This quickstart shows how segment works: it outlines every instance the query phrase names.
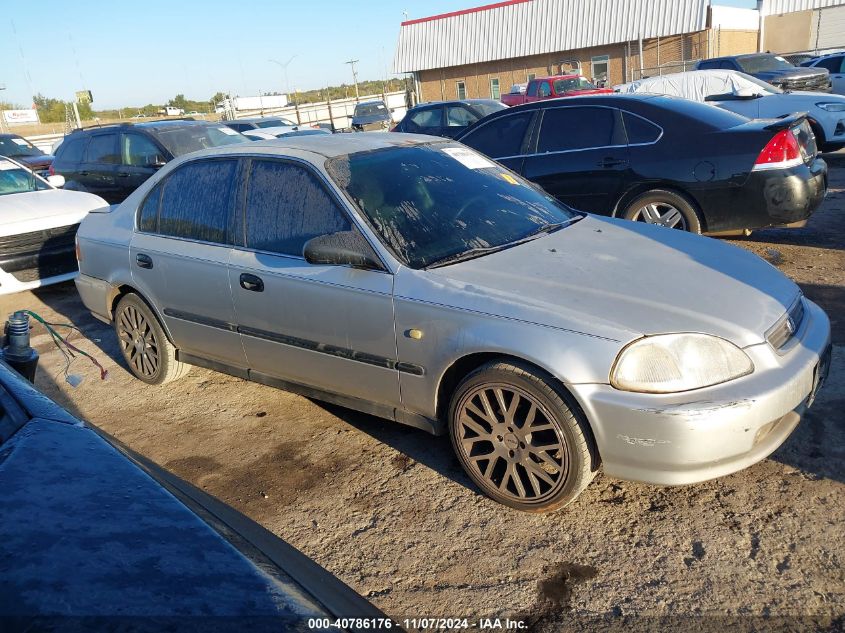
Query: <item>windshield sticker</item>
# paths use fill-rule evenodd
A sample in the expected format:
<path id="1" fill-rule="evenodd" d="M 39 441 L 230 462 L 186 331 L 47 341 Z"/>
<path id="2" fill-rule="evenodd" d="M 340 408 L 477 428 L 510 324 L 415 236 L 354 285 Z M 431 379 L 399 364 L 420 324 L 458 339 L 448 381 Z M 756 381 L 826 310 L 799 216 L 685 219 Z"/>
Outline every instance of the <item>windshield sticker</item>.
<path id="1" fill-rule="evenodd" d="M 22 146 L 29 146 L 29 142 L 24 139 L 20 138 L 12 138 L 11 140 L 15 143 Z"/>
<path id="2" fill-rule="evenodd" d="M 519 183 L 514 177 L 509 174 L 505 172 L 501 173 L 500 174 L 501 178 L 506 181 L 513 185 L 518 185 Z"/>
<path id="3" fill-rule="evenodd" d="M 478 154 L 465 148 L 453 147 L 455 148 L 443 148 L 442 151 L 469 169 L 480 169 L 497 167 L 494 163 Z"/>
<path id="4" fill-rule="evenodd" d="M 236 135 L 239 133 L 238 132 L 228 127 L 224 126 L 223 126 L 218 129 L 223 133 L 229 135 Z"/>

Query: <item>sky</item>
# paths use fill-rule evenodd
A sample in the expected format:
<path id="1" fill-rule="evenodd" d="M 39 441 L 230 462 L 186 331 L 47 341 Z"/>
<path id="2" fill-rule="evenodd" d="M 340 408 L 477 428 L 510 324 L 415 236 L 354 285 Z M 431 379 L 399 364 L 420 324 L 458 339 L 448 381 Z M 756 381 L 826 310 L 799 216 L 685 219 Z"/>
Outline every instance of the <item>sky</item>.
<path id="1" fill-rule="evenodd" d="M 28 107 L 33 93 L 71 101 L 76 90 L 92 90 L 95 110 L 162 103 L 182 92 L 188 99 L 207 100 L 218 91 L 245 96 L 268 92 L 287 92 L 287 88 L 306 90 L 353 81 L 349 60 L 355 59 L 359 80 L 389 78 L 401 21 L 483 5 L 494 0 L 367 0 L 360 2 L 345 0 L 312 0 L 308 2 L 284 0 L 243 0 L 239 2 L 212 0 L 144 0 L 140 2 L 81 0 L 40 0 L 36 3 L 8 2 L 0 13 L 0 86 L 0 100 Z M 713 3 L 753 8 L 756 0 L 719 0 Z M 269 59 L 287 64 L 287 80 L 283 69 Z"/>

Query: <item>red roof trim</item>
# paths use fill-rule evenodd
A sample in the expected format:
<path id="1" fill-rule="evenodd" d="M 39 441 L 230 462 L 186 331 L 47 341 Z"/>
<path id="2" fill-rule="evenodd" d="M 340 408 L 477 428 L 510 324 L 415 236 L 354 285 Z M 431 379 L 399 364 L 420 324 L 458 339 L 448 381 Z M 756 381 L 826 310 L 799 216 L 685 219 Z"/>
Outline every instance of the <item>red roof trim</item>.
<path id="1" fill-rule="evenodd" d="M 504 1 L 473 8 L 416 19 L 403 21 L 400 26 L 405 26 L 420 23 L 442 19 L 452 17 L 509 6 L 526 2 L 530 2 L 532 0 L 506 0 Z"/>

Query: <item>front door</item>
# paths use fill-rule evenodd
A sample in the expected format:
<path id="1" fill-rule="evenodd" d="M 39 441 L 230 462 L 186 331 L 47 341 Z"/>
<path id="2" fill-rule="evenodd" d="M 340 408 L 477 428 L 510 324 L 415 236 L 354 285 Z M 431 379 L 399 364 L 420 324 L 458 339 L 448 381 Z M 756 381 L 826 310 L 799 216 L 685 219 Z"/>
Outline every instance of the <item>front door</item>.
<path id="1" fill-rule="evenodd" d="M 237 159 L 220 160 L 206 159 L 187 163 L 173 172 L 149 193 L 141 209 L 130 247 L 130 264 L 134 283 L 144 297 L 153 303 L 178 349 L 182 352 L 241 368 L 247 365 L 237 330 L 227 268 L 232 251 L 230 222 L 237 195 Z"/>
<path id="2" fill-rule="evenodd" d="M 577 209 L 607 215 L 611 213 L 613 206 L 631 177 L 627 145 L 618 109 L 604 107 L 564 106 L 544 109 L 536 150 L 526 156 L 522 169 L 523 176 L 540 186 L 559 200 Z"/>
<path id="3" fill-rule="evenodd" d="M 390 407 L 399 407 L 399 387 L 393 317 L 392 274 L 340 266 L 310 265 L 303 257 L 303 247 L 307 239 L 329 233 L 356 229 L 321 177 L 300 163 L 272 159 L 253 159 L 248 171 L 241 246 L 235 248 L 228 267 L 238 326 L 251 372 Z"/>

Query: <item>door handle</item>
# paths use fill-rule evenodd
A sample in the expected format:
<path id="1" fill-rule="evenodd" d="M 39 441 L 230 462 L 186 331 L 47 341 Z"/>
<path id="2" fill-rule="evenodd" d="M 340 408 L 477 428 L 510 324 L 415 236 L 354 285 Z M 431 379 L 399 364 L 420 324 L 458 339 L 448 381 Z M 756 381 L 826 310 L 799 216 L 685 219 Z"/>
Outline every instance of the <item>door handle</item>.
<path id="1" fill-rule="evenodd" d="M 262 279 L 255 275 L 246 273 L 241 273 L 239 281 L 240 285 L 243 289 L 256 292 L 263 292 L 264 286 Z"/>
<path id="2" fill-rule="evenodd" d="M 599 161 L 598 160 L 597 166 L 607 168 L 618 166 L 626 166 L 628 163 L 628 161 L 624 159 L 617 159 L 610 157 L 606 157 Z"/>
<path id="3" fill-rule="evenodd" d="M 119 172 L 116 174 L 120 177 L 129 177 L 130 175 L 130 173 L 126 172 Z"/>
<path id="4" fill-rule="evenodd" d="M 153 261 L 151 257 L 145 254 L 140 254 L 140 253 L 136 255 L 136 263 L 140 268 L 149 269 L 153 269 Z"/>

